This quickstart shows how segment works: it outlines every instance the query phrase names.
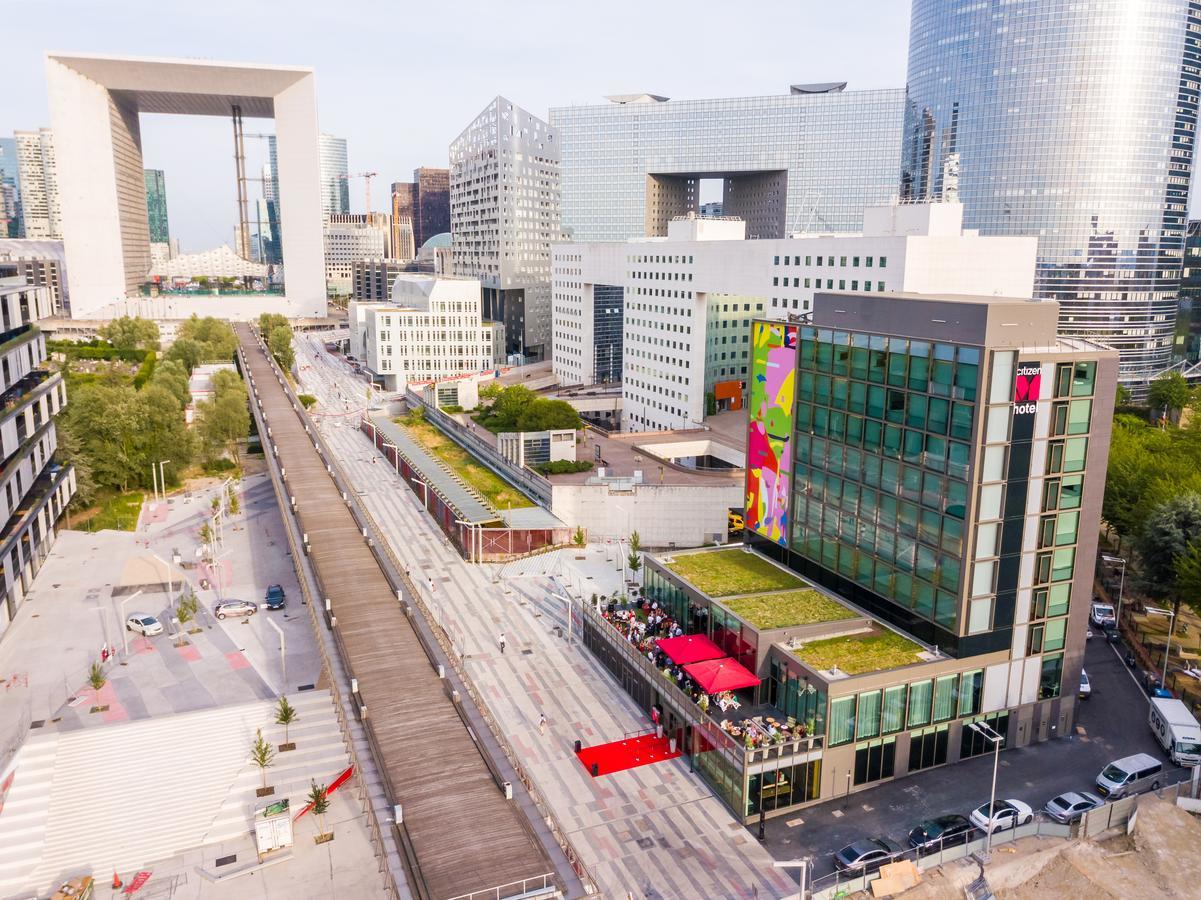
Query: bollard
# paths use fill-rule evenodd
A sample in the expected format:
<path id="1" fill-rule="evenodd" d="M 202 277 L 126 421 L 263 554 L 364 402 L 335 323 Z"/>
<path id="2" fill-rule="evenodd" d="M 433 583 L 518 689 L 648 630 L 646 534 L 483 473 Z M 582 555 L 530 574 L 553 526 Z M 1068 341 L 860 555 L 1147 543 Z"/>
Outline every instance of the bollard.
<path id="1" fill-rule="evenodd" d="M 351 690 L 352 694 L 357 694 L 359 691 L 358 681 L 356 677 L 351 677 Z"/>
<path id="2" fill-rule="evenodd" d="M 505 781 L 503 784 L 504 794 L 506 800 L 513 800 L 513 790 L 511 782 Z"/>
<path id="3" fill-rule="evenodd" d="M 577 739 L 574 743 L 574 753 L 579 754 L 582 750 L 582 741 Z"/>
<path id="4" fill-rule="evenodd" d="M 451 696 L 452 702 L 457 705 L 461 702 L 460 697 L 458 690 L 453 690 Z"/>
<path id="5" fill-rule="evenodd" d="M 332 610 L 332 604 L 330 598 L 324 598 L 325 610 L 329 614 Z"/>
<path id="6" fill-rule="evenodd" d="M 438 664 L 437 668 L 438 674 L 439 679 L 445 679 L 445 672 L 443 664 Z"/>
<path id="7" fill-rule="evenodd" d="M 403 813 L 401 804 L 394 804 L 394 820 L 397 825 L 403 824 Z"/>
<path id="8" fill-rule="evenodd" d="M 599 767 L 598 763 L 594 762 L 591 766 L 591 773 L 593 777 L 597 777 L 599 774 Z"/>

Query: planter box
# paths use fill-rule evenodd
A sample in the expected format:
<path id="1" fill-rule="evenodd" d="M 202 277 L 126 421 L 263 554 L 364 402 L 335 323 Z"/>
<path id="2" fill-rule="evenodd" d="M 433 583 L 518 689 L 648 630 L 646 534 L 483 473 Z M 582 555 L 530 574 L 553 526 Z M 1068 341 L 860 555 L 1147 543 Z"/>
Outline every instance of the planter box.
<path id="1" fill-rule="evenodd" d="M 107 712 L 110 708 L 108 704 L 101 706 L 92 706 L 89 711 L 89 713 Z"/>
<path id="2" fill-rule="evenodd" d="M 296 747 L 296 742 L 289 742 L 278 745 L 278 752 L 286 752 L 294 750 Z"/>
<path id="3" fill-rule="evenodd" d="M 269 796 L 274 794 L 274 788 L 269 786 L 270 787 L 256 789 L 256 797 L 262 797 Z"/>
<path id="4" fill-rule="evenodd" d="M 334 838 L 334 834 L 332 831 L 328 833 L 315 836 L 314 839 L 315 844 L 321 844 L 331 842 Z"/>

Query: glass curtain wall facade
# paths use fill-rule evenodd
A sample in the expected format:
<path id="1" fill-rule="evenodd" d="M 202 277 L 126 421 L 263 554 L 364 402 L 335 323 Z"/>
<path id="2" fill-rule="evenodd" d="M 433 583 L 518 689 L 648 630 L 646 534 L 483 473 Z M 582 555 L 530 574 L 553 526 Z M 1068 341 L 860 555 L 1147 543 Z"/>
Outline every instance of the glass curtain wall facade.
<path id="1" fill-rule="evenodd" d="M 166 243 L 170 240 L 165 182 L 165 175 L 163 170 L 146 169 L 144 173 L 145 179 L 149 233 L 151 243 Z"/>
<path id="2" fill-rule="evenodd" d="M 1015 0 L 1005 3 L 970 0 L 914 0 L 911 25 L 901 181 L 902 197 L 914 199 L 958 198 L 965 206 L 964 226 L 989 234 L 1039 236 L 1036 297 L 1060 301 L 1060 334 L 1088 336 L 1121 352 L 1119 378 L 1139 394 L 1148 380 L 1171 363 L 1197 111 L 1201 5 L 1195 0 L 1168 0 L 1156 3 L 1110 0 L 1082 4 L 1066 0 Z"/>
<path id="3" fill-rule="evenodd" d="M 593 288 L 593 305 L 594 365 L 593 384 L 603 384 L 621 381 L 623 360 L 624 306 L 624 287 L 596 283 Z"/>
<path id="4" fill-rule="evenodd" d="M 320 136 L 319 145 L 321 168 L 322 211 L 327 216 L 350 213 L 347 146 L 347 140 L 322 133 Z M 272 159 L 273 171 L 276 162 Z"/>

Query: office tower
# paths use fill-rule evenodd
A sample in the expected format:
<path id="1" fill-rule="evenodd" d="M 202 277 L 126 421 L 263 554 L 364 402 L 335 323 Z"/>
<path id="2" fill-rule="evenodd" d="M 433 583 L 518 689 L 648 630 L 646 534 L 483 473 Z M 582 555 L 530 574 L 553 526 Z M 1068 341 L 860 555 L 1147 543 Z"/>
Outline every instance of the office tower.
<path id="1" fill-rule="evenodd" d="M 146 191 L 147 213 L 151 243 L 168 243 L 170 239 L 164 170 L 144 169 Z"/>
<path id="2" fill-rule="evenodd" d="M 16 140 L 12 138 L 0 138 L 0 238 L 23 238 L 23 225 L 21 221 L 21 211 Z"/>
<path id="3" fill-rule="evenodd" d="M 322 133 L 319 139 L 321 170 L 322 207 L 324 215 L 329 216 L 350 213 L 348 172 L 347 163 L 347 143 L 345 139 Z"/>
<path id="4" fill-rule="evenodd" d="M 0 498 L 0 515 L 5 522 L 0 539 L 0 635 L 4 635 L 17 613 L 56 537 L 58 521 L 75 491 L 75 469 L 63 466 L 52 459 L 58 444 L 54 418 L 66 404 L 66 389 L 62 374 L 48 371 L 46 341 L 36 321 L 54 314 L 49 286 L 27 286 L 11 265 L 0 262 L 0 315 L 2 332 L 0 389 L 6 400 L 0 415 L 0 442 L 6 461 Z"/>
<path id="5" fill-rule="evenodd" d="M 353 285 L 353 268 L 356 261 L 368 259 L 388 259 L 391 230 L 388 215 L 379 213 L 367 214 L 337 214 L 328 217 L 324 229 L 324 242 L 327 288 L 340 295 L 350 295 Z"/>
<path id="6" fill-rule="evenodd" d="M 5 268 L 22 279 L 27 286 L 44 286 L 50 289 L 52 315 L 60 315 L 64 311 L 67 298 L 63 242 L 56 240 L 37 240 L 0 238 L 0 268 Z"/>
<path id="7" fill-rule="evenodd" d="M 416 257 L 417 249 L 415 242 L 413 223 L 408 216 L 399 216 L 393 215 L 391 229 L 391 250 L 393 258 L 398 260 L 411 261 Z"/>
<path id="8" fill-rule="evenodd" d="M 356 300 L 368 302 L 381 302 L 390 300 L 392 285 L 397 276 L 408 271 L 411 260 L 372 258 L 355 260 L 352 264 L 353 278 L 352 296 Z"/>
<path id="9" fill-rule="evenodd" d="M 414 170 L 412 183 L 392 183 L 393 214 L 395 222 L 396 217 L 408 217 L 411 221 L 414 246 L 419 247 L 433 235 L 450 231 L 449 170 L 423 167 Z"/>
<path id="10" fill-rule="evenodd" d="M 815 293 L 832 290 L 1029 296 L 1032 290 L 1036 237 L 984 237 L 962 231 L 963 207 L 955 203 L 871 206 L 859 215 L 865 224 L 861 234 L 808 235 L 776 240 L 746 240 L 746 223 L 731 218 L 713 219 L 684 216 L 669 223 L 667 240 L 560 243 L 553 248 L 554 372 L 563 384 L 594 384 L 609 378 L 615 362 L 622 385 L 624 430 L 641 431 L 694 427 L 712 413 L 743 407 L 751 365 L 750 327 L 754 317 L 784 318 L 810 313 Z M 625 323 L 621 341 L 606 338 L 618 296 Z"/>
<path id="11" fill-rule="evenodd" d="M 715 201 L 701 204 L 699 210 L 700 215 L 704 217 L 719 217 L 724 214 L 722 201 Z"/>
<path id="12" fill-rule="evenodd" d="M 551 335 L 550 281 L 550 246 L 561 237 L 559 210 L 560 188 L 560 157 L 556 131 L 541 120 L 498 95 L 450 146 L 450 195 L 454 274 L 480 279 L 483 289 L 484 317 L 504 324 L 506 354 L 519 354 L 534 361 L 549 358 Z"/>
<path id="13" fill-rule="evenodd" d="M 1161 4 L 1106 0 L 1083 6 L 1052 0 L 973 5 L 945 0 L 914 0 L 912 17 L 901 189 L 908 198 L 959 197 L 966 209 L 965 224 L 986 234 L 1038 234 L 1040 241 L 1036 297 L 1060 301 L 1061 334 L 1089 336 L 1121 352 L 1120 381 L 1141 394 L 1147 380 L 1170 365 L 1197 113 L 1200 10 L 1191 0 L 1169 0 Z"/>
<path id="14" fill-rule="evenodd" d="M 722 179 L 722 213 L 745 220 L 750 238 L 781 238 L 796 231 L 858 231 L 864 207 L 887 202 L 896 192 L 904 93 L 900 90 L 845 91 L 845 83 L 793 85 L 788 95 L 677 101 L 649 94 L 614 95 L 608 104 L 550 109 L 550 124 L 559 136 L 563 171 L 562 216 L 564 232 L 574 240 L 613 240 L 666 235 L 668 222 L 676 216 L 698 211 L 701 179 Z"/>
<path id="15" fill-rule="evenodd" d="M 47 127 L 34 131 L 18 131 L 14 133 L 18 162 L 24 236 L 31 239 L 62 239 L 62 234 L 57 171 L 53 131 Z"/>

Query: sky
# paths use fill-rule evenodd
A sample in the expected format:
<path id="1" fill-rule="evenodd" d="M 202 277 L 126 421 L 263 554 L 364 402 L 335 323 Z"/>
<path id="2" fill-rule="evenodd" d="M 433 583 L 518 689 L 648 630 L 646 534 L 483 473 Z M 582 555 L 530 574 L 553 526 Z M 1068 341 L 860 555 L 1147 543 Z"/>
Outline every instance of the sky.
<path id="1" fill-rule="evenodd" d="M 0 94 L 0 134 L 49 124 L 43 56 L 49 50 L 311 66 L 315 69 L 321 130 L 347 138 L 350 173 L 374 170 L 372 205 L 381 210 L 391 181 L 408 181 L 417 166 L 446 167 L 448 145 L 497 93 L 543 118 L 551 106 L 600 103 L 606 94 L 646 91 L 680 99 L 786 93 L 793 82 L 849 81 L 849 90 L 904 86 L 910 4 L 905 0 L 848 0 L 835 4 L 810 0 L 755 0 L 748 7 L 711 0 L 609 0 L 605 3 L 460 0 L 456 3 L 403 0 L 104 0 L 2 0 L 6 83 Z M 145 167 L 165 169 L 171 230 L 192 251 L 231 241 L 236 212 L 230 123 L 224 119 L 143 116 Z M 266 142 L 249 140 L 248 175 L 257 175 Z M 352 209 L 360 212 L 365 204 L 362 179 L 354 179 L 350 189 Z M 246 131 L 270 131 L 271 122 L 247 122 Z"/>

